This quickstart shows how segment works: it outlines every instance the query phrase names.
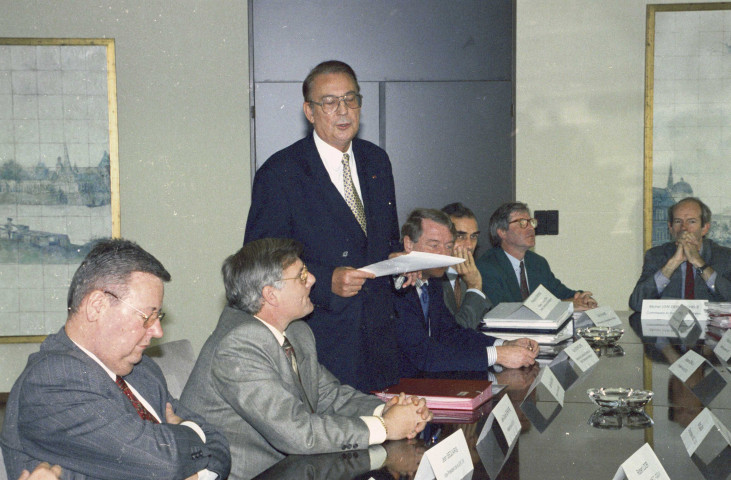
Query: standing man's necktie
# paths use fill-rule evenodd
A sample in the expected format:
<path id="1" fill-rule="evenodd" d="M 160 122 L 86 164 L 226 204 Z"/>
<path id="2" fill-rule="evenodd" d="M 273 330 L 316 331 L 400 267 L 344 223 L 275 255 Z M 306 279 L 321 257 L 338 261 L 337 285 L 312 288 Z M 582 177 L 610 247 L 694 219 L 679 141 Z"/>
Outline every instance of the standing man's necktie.
<path id="1" fill-rule="evenodd" d="M 458 311 L 460 307 L 462 299 L 461 296 L 462 290 L 459 276 L 455 278 L 454 288 L 454 292 L 456 303 L 456 307 Z"/>
<path id="2" fill-rule="evenodd" d="M 528 288 L 526 275 L 525 270 L 524 261 L 520 261 L 520 284 L 522 299 L 524 300 L 529 297 L 529 292 Z"/>
<path id="3" fill-rule="evenodd" d="M 349 156 L 346 152 L 342 157 L 344 190 L 344 199 L 360 225 L 363 231 L 367 234 L 366 219 L 362 202 L 355 188 L 351 173 L 349 161 L 350 160 Z"/>
<path id="4" fill-rule="evenodd" d="M 295 351 L 293 346 L 285 335 L 282 346 L 288 359 L 290 360 L 292 368 L 299 383 L 302 388 L 302 392 L 306 403 L 311 412 L 315 412 L 311 405 L 304 389 L 299 372 Z"/>
<path id="5" fill-rule="evenodd" d="M 684 295 L 684 299 L 694 299 L 694 269 L 691 263 L 686 261 L 685 267 L 686 267 Z"/>
<path id="6" fill-rule="evenodd" d="M 134 394 L 130 389 L 124 380 L 119 376 L 117 376 L 115 382 L 117 385 L 129 399 L 140 417 L 144 420 L 149 421 L 153 423 L 160 423 L 145 407 Z"/>

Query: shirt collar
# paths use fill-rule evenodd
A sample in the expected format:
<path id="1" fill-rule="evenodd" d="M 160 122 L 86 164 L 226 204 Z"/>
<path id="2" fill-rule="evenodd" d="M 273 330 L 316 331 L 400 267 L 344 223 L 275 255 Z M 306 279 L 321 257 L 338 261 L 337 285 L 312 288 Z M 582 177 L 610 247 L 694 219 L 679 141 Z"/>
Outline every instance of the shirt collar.
<path id="1" fill-rule="evenodd" d="M 283 344 L 285 335 L 273 326 L 260 318 L 254 315 L 254 319 L 255 318 L 265 325 L 272 333 L 281 347 Z"/>
<path id="2" fill-rule="evenodd" d="M 314 141 L 320 157 L 324 163 L 331 166 L 336 169 L 338 168 L 342 169 L 342 158 L 345 153 L 349 154 L 351 160 L 354 159 L 352 148 L 352 141 L 351 141 L 347 151 L 343 152 L 336 148 L 328 144 L 318 136 L 318 134 L 313 130 Z"/>
<path id="3" fill-rule="evenodd" d="M 80 345 L 73 340 L 71 340 L 76 346 L 104 369 L 110 377 L 112 379 L 116 381 L 117 375 L 112 372 L 102 361 L 91 352 Z"/>

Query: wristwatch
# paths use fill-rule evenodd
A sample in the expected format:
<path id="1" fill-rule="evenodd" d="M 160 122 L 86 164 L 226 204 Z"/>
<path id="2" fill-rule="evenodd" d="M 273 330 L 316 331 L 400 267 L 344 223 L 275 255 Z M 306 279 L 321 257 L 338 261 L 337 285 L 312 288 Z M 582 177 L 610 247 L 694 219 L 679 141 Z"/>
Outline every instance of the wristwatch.
<path id="1" fill-rule="evenodd" d="M 704 263 L 702 266 L 696 268 L 697 273 L 700 275 L 702 275 L 705 270 L 711 267 L 710 266 L 710 265 Z"/>

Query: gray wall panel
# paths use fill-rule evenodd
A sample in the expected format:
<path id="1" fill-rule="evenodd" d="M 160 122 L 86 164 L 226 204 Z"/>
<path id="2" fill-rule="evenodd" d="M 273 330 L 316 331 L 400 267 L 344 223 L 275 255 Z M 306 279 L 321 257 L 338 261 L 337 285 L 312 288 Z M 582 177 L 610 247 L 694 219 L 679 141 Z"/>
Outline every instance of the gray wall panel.
<path id="1" fill-rule="evenodd" d="M 386 148 L 392 161 L 396 186 L 399 218 L 402 223 L 413 208 L 422 207 L 440 208 L 449 202 L 462 201 L 475 212 L 482 231 L 486 232 L 490 215 L 499 204 L 512 199 L 514 182 L 509 138 L 511 133 L 510 105 L 511 101 L 511 82 L 424 82 L 418 83 L 388 83 L 386 87 Z M 486 234 L 481 242 L 484 251 L 489 245 Z"/>
<path id="2" fill-rule="evenodd" d="M 254 82 L 277 82 L 303 78 L 307 71 L 324 59 L 335 58 L 351 64 L 360 78 L 371 81 L 480 80 L 509 80 L 512 75 L 511 59 L 512 39 L 512 3 L 504 0 L 330 0 L 304 1 L 279 0 L 253 1 L 253 40 L 255 65 Z"/>

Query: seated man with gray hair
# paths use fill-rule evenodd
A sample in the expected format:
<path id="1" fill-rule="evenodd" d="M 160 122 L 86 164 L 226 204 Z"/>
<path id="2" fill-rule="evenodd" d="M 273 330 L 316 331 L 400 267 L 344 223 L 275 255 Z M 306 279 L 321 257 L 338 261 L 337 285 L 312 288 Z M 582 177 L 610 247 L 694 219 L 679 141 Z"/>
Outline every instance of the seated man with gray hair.
<path id="1" fill-rule="evenodd" d="M 229 440 L 233 459 L 230 479 L 252 478 L 290 454 L 313 454 L 361 449 L 390 440 L 414 438 L 432 417 L 422 398 L 399 396 L 385 404 L 375 396 L 364 394 L 349 386 L 343 385 L 318 361 L 314 336 L 306 321 L 297 321 L 314 310 L 309 294 L 316 280 L 301 260 L 302 246 L 296 240 L 263 238 L 246 244 L 236 253 L 225 260 L 222 270 L 228 304 L 221 315 L 217 327 L 205 344 L 181 397 L 181 402 L 220 428 Z"/>

